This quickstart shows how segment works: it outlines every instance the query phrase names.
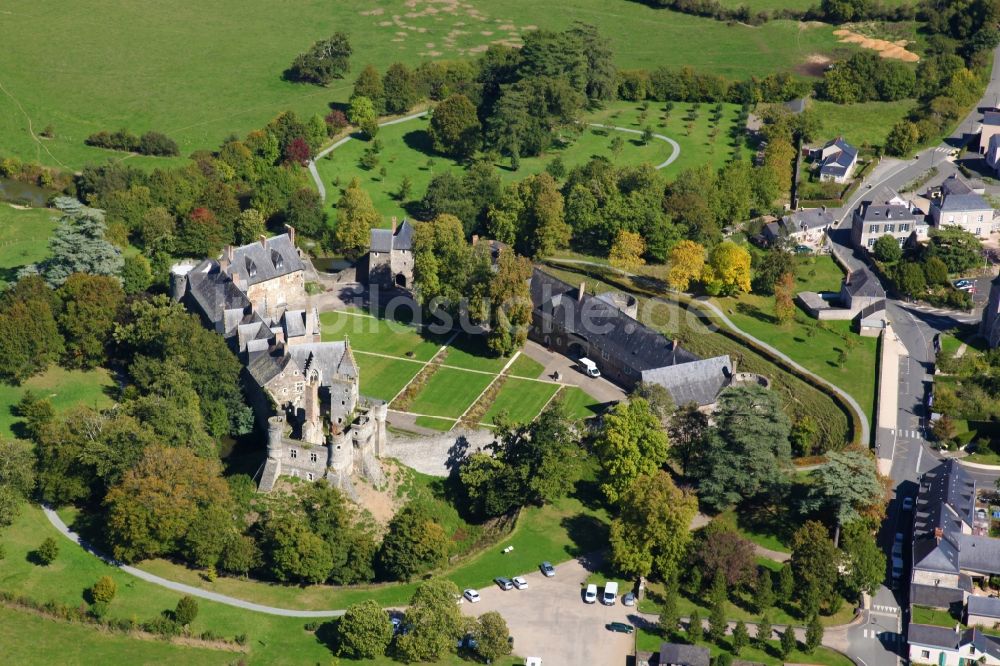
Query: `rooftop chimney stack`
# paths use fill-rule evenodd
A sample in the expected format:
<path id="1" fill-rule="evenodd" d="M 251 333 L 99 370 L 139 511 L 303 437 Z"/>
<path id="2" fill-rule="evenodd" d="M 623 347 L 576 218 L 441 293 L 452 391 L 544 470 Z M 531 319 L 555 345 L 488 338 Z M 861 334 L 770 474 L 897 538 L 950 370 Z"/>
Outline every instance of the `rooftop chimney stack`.
<path id="1" fill-rule="evenodd" d="M 296 232 L 295 227 L 287 224 L 286 223 L 285 227 L 291 243 L 293 247 L 295 246 L 296 236 L 295 238 Z"/>
<path id="2" fill-rule="evenodd" d="M 259 237 L 259 241 L 262 246 L 266 249 L 267 245 L 267 236 L 263 234 L 262 233 Z"/>
<path id="3" fill-rule="evenodd" d="M 224 248 L 222 258 L 220 262 L 220 267 L 223 272 L 228 272 L 234 257 L 234 247 L 227 244 Z"/>
<path id="4" fill-rule="evenodd" d="M 397 225 L 397 219 L 394 215 L 391 219 L 391 233 L 394 235 L 396 231 Z"/>

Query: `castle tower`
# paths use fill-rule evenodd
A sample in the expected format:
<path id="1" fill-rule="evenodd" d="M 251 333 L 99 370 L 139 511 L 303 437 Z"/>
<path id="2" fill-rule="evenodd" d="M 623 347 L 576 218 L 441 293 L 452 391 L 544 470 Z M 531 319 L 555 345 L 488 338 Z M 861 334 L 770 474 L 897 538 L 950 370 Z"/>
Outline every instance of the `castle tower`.
<path id="1" fill-rule="evenodd" d="M 304 419 L 302 429 L 302 440 L 310 444 L 319 445 L 323 443 L 324 438 L 319 389 L 321 382 L 321 375 L 316 368 L 308 369 L 304 396 Z"/>
<path id="2" fill-rule="evenodd" d="M 279 460 L 281 455 L 282 443 L 282 439 L 284 434 L 285 418 L 279 414 L 268 418 L 268 428 L 267 457 L 270 459 Z"/>
<path id="3" fill-rule="evenodd" d="M 188 274 L 194 266 L 189 263 L 180 263 L 172 266 L 170 272 L 170 284 L 172 301 L 179 302 L 183 299 L 187 291 L 188 283 Z"/>

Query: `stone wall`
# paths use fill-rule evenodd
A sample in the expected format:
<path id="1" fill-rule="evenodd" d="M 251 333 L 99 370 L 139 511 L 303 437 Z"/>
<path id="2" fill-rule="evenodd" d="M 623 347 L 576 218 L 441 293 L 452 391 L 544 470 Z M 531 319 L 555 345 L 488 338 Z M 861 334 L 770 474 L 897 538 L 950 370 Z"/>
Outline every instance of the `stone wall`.
<path id="1" fill-rule="evenodd" d="M 278 278 L 255 284 L 248 287 L 247 296 L 254 305 L 255 310 L 266 318 L 275 319 L 286 309 L 297 309 L 305 306 L 307 298 L 304 286 L 304 271 L 297 271 Z"/>

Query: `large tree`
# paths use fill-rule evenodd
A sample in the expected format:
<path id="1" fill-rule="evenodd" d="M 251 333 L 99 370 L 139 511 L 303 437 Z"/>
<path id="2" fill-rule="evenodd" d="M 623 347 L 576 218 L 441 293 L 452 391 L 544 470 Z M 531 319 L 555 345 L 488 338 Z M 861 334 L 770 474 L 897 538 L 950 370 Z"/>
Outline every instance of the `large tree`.
<path id="1" fill-rule="evenodd" d="M 347 256 L 356 257 L 360 256 L 368 247 L 370 239 L 370 230 L 379 227 L 381 223 L 381 218 L 367 192 L 361 188 L 360 181 L 355 177 L 346 189 L 337 204 L 337 222 L 334 237 L 337 248 Z"/>
<path id="2" fill-rule="evenodd" d="M 129 561 L 176 553 L 199 511 L 211 505 L 225 506 L 229 501 L 229 489 L 221 475 L 221 465 L 216 461 L 197 457 L 188 449 L 150 446 L 135 467 L 126 472 L 122 480 L 109 491 L 104 502 L 107 509 L 107 536 L 116 558 Z"/>
<path id="3" fill-rule="evenodd" d="M 680 291 L 686 291 L 692 281 L 700 278 L 703 272 L 705 264 L 705 248 L 694 241 L 686 240 L 680 240 L 669 252 L 667 284 L 673 289 Z"/>
<path id="4" fill-rule="evenodd" d="M 697 511 L 697 501 L 693 495 L 676 487 L 668 473 L 657 469 L 653 474 L 637 476 L 622 495 L 619 516 L 612 521 L 610 537 L 612 551 L 611 560 L 616 569 L 629 576 L 647 576 L 654 572 L 663 578 L 675 575 L 691 538 L 690 523 Z"/>
<path id="5" fill-rule="evenodd" d="M 308 51 L 297 56 L 289 71 L 289 78 L 296 80 L 322 85 L 327 85 L 335 79 L 342 78 L 349 68 L 349 63 L 352 50 L 348 35 L 342 32 L 336 32 L 330 38 L 318 41 L 312 45 Z"/>
<path id="6" fill-rule="evenodd" d="M 473 155 L 481 143 L 481 127 L 475 106 L 464 94 L 453 94 L 444 100 L 434 109 L 429 126 L 429 132 L 434 149 L 439 152 L 460 159 L 467 159 Z"/>
<path id="7" fill-rule="evenodd" d="M 401 508 L 390 522 L 379 553 L 379 563 L 383 574 L 387 579 L 408 581 L 417 575 L 440 566 L 446 561 L 450 546 L 450 541 L 442 526 L 433 517 L 424 505 L 418 502 L 412 501 Z"/>
<path id="8" fill-rule="evenodd" d="M 351 99 L 362 97 L 367 98 L 371 102 L 377 115 L 385 111 L 384 87 L 382 79 L 377 69 L 372 64 L 368 64 L 362 70 L 355 81 Z"/>
<path id="9" fill-rule="evenodd" d="M 111 330 L 125 301 L 125 295 L 118 278 L 77 273 L 68 277 L 57 292 L 63 303 L 63 307 L 58 319 L 60 329 L 64 336 L 66 345 L 66 362 L 70 367 L 83 368 L 92 368 L 105 360 L 105 349 L 111 340 Z"/>
<path id="10" fill-rule="evenodd" d="M 496 262 L 495 271 L 489 283 L 489 331 L 487 335 L 487 347 L 497 355 L 508 356 L 524 346 L 527 338 L 527 331 L 531 321 L 532 308 L 529 283 L 532 273 L 532 264 L 527 258 L 518 256 L 509 248 L 502 248 Z"/>
<path id="11" fill-rule="evenodd" d="M 865 521 L 857 520 L 844 526 L 842 537 L 842 545 L 847 571 L 844 581 L 846 587 L 859 601 L 862 594 L 874 594 L 883 580 L 886 568 L 886 556 L 877 543 Z"/>
<path id="12" fill-rule="evenodd" d="M 506 622 L 501 614 L 495 611 L 489 611 L 480 616 L 472 634 L 476 644 L 476 653 L 488 663 L 510 654 L 512 649 L 509 630 Z"/>
<path id="13" fill-rule="evenodd" d="M 102 211 L 82 207 L 78 212 L 65 214 L 61 219 L 58 227 L 49 242 L 49 257 L 38 264 L 37 269 L 50 286 L 59 287 L 72 273 L 87 273 L 95 275 L 116 276 L 120 273 L 123 263 L 121 252 L 105 238 L 106 225 Z"/>
<path id="14" fill-rule="evenodd" d="M 421 584 L 414 593 L 405 615 L 405 621 L 408 631 L 396 638 L 396 649 L 400 658 L 407 662 L 437 661 L 448 651 L 454 649 L 455 641 L 461 637 L 463 623 L 460 611 L 456 601 L 459 597 L 459 591 L 453 582 L 443 579 L 436 579 Z"/>
<path id="15" fill-rule="evenodd" d="M 726 389 L 720 396 L 714 417 L 715 425 L 709 431 L 700 455 L 690 464 L 689 474 L 699 480 L 699 495 L 701 500 L 712 508 L 721 510 L 742 500 L 781 485 L 785 479 L 785 469 L 790 461 L 789 420 L 782 410 L 775 393 L 761 387 L 752 386 Z"/>
<path id="16" fill-rule="evenodd" d="M 0 296 L 0 377 L 8 382 L 19 383 L 47 368 L 49 364 L 56 361 L 64 350 L 64 342 L 57 326 L 56 314 L 60 308 L 61 302 L 37 275 L 29 275 L 24 277 Z"/>
<path id="17" fill-rule="evenodd" d="M 669 444 L 667 436 L 657 416 L 652 413 L 648 402 L 641 398 L 635 398 L 626 403 L 619 403 L 605 416 L 603 427 L 596 440 L 595 448 L 603 470 L 601 487 L 609 501 L 618 503 L 639 475 L 652 475 L 667 459 Z"/>
<path id="18" fill-rule="evenodd" d="M 369 599 L 350 606 L 336 624 L 338 654 L 354 659 L 372 659 L 384 655 L 393 635 L 393 629 L 388 615 L 377 601 Z"/>
<path id="19" fill-rule="evenodd" d="M 703 576 L 714 578 L 720 574 L 730 588 L 753 581 L 756 571 L 756 565 L 754 544 L 739 534 L 733 526 L 716 519 L 711 522 L 699 531 L 691 550 L 692 557 L 701 564 Z"/>
<path id="20" fill-rule="evenodd" d="M 803 613 L 807 616 L 819 611 L 820 605 L 833 601 L 832 597 L 835 593 L 841 556 L 828 535 L 827 529 L 823 524 L 816 521 L 807 521 L 792 537 L 791 571 L 794 575 L 796 598 Z"/>
<path id="21" fill-rule="evenodd" d="M 709 255 L 709 259 L 704 269 L 702 279 L 710 293 L 723 294 L 732 294 L 740 292 L 749 292 L 751 288 L 751 258 L 747 249 L 730 241 L 724 241 L 713 248 Z"/>
<path id="22" fill-rule="evenodd" d="M 825 463 L 810 473 L 811 481 L 808 495 L 803 501 L 803 508 L 808 511 L 817 512 L 830 516 L 835 520 L 835 544 L 838 540 L 841 526 L 858 519 L 876 505 L 883 506 L 887 503 L 886 489 L 879 475 L 874 457 L 866 451 L 851 450 L 840 452 L 829 452 Z"/>
<path id="23" fill-rule="evenodd" d="M 385 111 L 390 114 L 399 114 L 407 112 L 415 104 L 419 98 L 416 85 L 416 78 L 412 70 L 403 63 L 395 63 L 389 66 L 383 79 L 383 86 Z"/>

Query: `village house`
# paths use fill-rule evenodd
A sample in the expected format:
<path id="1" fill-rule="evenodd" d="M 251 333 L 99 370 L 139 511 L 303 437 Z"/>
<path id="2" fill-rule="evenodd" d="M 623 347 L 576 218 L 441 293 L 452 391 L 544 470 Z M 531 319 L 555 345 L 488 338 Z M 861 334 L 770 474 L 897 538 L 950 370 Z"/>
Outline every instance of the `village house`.
<path id="1" fill-rule="evenodd" d="M 822 208 L 802 209 L 786 215 L 779 220 L 765 224 L 762 230 L 762 236 L 766 245 L 775 246 L 786 242 L 791 243 L 818 245 L 822 240 L 825 233 L 835 223 L 835 217 L 823 206 Z"/>
<path id="2" fill-rule="evenodd" d="M 709 649 L 703 647 L 673 643 L 662 643 L 659 652 L 654 653 L 641 651 L 636 653 L 636 666 L 709 666 L 711 661 Z"/>
<path id="3" fill-rule="evenodd" d="M 880 194 L 863 200 L 854 210 L 852 216 L 851 236 L 854 247 L 870 251 L 878 237 L 889 235 L 896 239 L 901 246 L 912 237 L 918 241 L 926 239 L 928 227 L 924 214 L 891 190 L 884 190 Z"/>
<path id="4" fill-rule="evenodd" d="M 876 276 L 866 266 L 850 273 L 843 279 L 839 293 L 826 292 L 822 294 L 808 291 L 796 293 L 796 299 L 800 306 L 811 316 L 820 320 L 852 320 L 856 322 L 856 328 L 862 335 L 877 335 L 885 327 L 885 292 Z"/>
<path id="5" fill-rule="evenodd" d="M 973 234 L 982 239 L 987 239 L 992 232 L 997 231 L 997 223 L 994 219 L 994 209 L 984 198 L 981 193 L 976 191 L 956 175 L 952 175 L 944 181 L 940 187 L 928 194 L 932 224 L 935 228 L 956 227 Z"/>
<path id="6" fill-rule="evenodd" d="M 207 259 L 197 264 L 179 264 L 172 269 L 172 297 L 201 315 L 206 324 L 225 338 L 244 362 L 244 385 L 258 421 L 268 431 L 267 458 L 261 470 L 260 491 L 270 491 L 279 476 L 299 477 L 309 481 L 323 479 L 352 495 L 351 477 L 358 472 L 375 481 L 382 479 L 378 460 L 385 440 L 386 405 L 359 396 L 359 371 L 347 340 L 322 343 L 318 312 L 309 306 L 304 286 L 304 264 L 294 244 L 294 231 L 236 248 L 227 247 L 219 259 Z"/>
<path id="7" fill-rule="evenodd" d="M 1000 638 L 990 636 L 975 628 L 961 630 L 957 627 L 947 627 L 910 623 L 907 636 L 909 645 L 909 659 L 912 664 L 930 664 L 936 666 L 964 666 L 968 664 L 984 664 L 988 666 L 997 666 L 1000 662 Z"/>
<path id="8" fill-rule="evenodd" d="M 850 180 L 858 161 L 858 149 L 846 142 L 842 137 L 838 137 L 810 152 L 810 157 L 817 166 L 818 179 L 822 182 L 834 182 L 844 184 Z"/>

